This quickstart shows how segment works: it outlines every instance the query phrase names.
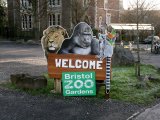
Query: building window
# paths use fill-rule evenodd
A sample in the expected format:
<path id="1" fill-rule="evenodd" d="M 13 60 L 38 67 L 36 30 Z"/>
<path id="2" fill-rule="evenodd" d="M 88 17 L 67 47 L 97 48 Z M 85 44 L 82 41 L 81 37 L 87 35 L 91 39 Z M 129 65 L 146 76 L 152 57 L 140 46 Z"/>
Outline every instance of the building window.
<path id="1" fill-rule="evenodd" d="M 100 16 L 99 19 L 99 28 L 103 27 L 102 26 L 102 19 L 103 21 L 102 16 Z"/>
<path id="2" fill-rule="evenodd" d="M 111 14 L 107 13 L 106 16 L 106 23 L 108 26 L 111 22 Z"/>
<path id="3" fill-rule="evenodd" d="M 107 10 L 108 6 L 108 0 L 104 0 L 104 9 Z"/>
<path id="4" fill-rule="evenodd" d="M 61 2 L 62 1 L 58 0 L 57 1 L 57 5 L 61 5 L 60 1 Z"/>
<path id="5" fill-rule="evenodd" d="M 49 5 L 51 6 L 55 6 L 55 0 L 49 0 Z"/>
<path id="6" fill-rule="evenodd" d="M 59 13 L 55 13 L 57 14 L 50 14 L 49 17 L 49 26 L 56 25 L 61 25 L 61 14 Z"/>
<path id="7" fill-rule="evenodd" d="M 27 0 L 20 0 L 20 6 L 24 8 L 31 8 L 32 6 L 31 1 Z"/>
<path id="8" fill-rule="evenodd" d="M 56 19 L 55 14 L 51 14 L 50 16 L 49 14 L 49 26 L 54 25 L 56 25 Z"/>
<path id="9" fill-rule="evenodd" d="M 61 6 L 61 0 L 49 0 L 49 6 L 52 7 Z"/>
<path id="10" fill-rule="evenodd" d="M 88 6 L 90 2 L 90 0 L 83 0 L 83 7 Z"/>
<path id="11" fill-rule="evenodd" d="M 30 15 L 28 15 L 28 28 L 31 29 L 32 27 L 32 16 Z"/>
<path id="12" fill-rule="evenodd" d="M 61 25 L 61 15 L 59 14 L 57 14 L 57 25 Z"/>
<path id="13" fill-rule="evenodd" d="M 23 30 L 27 30 L 32 29 L 32 15 L 24 14 L 22 16 L 22 28 Z"/>

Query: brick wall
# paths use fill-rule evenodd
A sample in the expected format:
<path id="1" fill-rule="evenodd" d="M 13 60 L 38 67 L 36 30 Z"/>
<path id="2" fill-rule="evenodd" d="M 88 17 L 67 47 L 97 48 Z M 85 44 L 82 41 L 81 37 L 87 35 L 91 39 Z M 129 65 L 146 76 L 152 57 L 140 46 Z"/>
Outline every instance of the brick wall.
<path id="1" fill-rule="evenodd" d="M 73 0 L 62 0 L 62 26 L 66 29 L 67 29 L 68 32 L 72 31 L 71 30 L 71 1 Z"/>
<path id="2" fill-rule="evenodd" d="M 100 28 L 100 18 L 102 18 L 102 24 L 101 22 L 102 26 L 105 26 L 106 22 L 106 10 L 104 8 L 104 0 L 98 0 L 97 5 L 98 9 L 97 7 L 98 11 L 97 9 L 97 23 Z"/>
<path id="3" fill-rule="evenodd" d="M 40 22 L 40 27 L 39 25 L 40 29 L 40 35 L 41 37 L 43 33 L 43 29 L 44 31 L 48 26 L 48 21 L 47 10 L 47 6 L 48 2 L 45 1 L 47 0 L 39 0 L 39 10 L 40 14 L 39 18 Z"/>
<path id="4" fill-rule="evenodd" d="M 119 0 L 108 0 L 108 10 L 109 8 L 108 13 L 112 14 L 111 15 L 111 22 L 114 23 L 118 23 L 119 21 L 119 6 L 120 8 L 119 4 Z"/>
<path id="5" fill-rule="evenodd" d="M 20 12 L 19 11 L 20 7 L 17 3 L 19 2 L 16 0 L 9 0 L 7 1 L 8 5 L 8 15 L 9 29 L 9 36 L 13 37 L 17 37 L 20 33 L 19 34 L 21 27 L 21 23 Z"/>
<path id="6" fill-rule="evenodd" d="M 101 16 L 102 20 L 102 23 L 100 24 L 105 25 L 106 23 L 106 12 L 110 13 L 112 14 L 111 21 L 113 23 L 117 23 L 119 20 L 119 0 L 108 0 L 108 4 L 107 8 L 112 10 L 107 10 L 107 12 L 104 8 L 104 0 L 90 0 L 90 3 L 89 8 L 87 12 L 91 23 L 91 27 L 99 27 L 99 22 Z M 62 13 L 62 18 L 61 25 L 69 32 L 71 31 L 73 27 L 71 21 L 72 23 L 72 15 L 71 13 L 73 9 L 71 7 L 71 2 L 74 0 L 62 0 L 62 6 L 57 8 L 57 7 L 50 10 L 47 8 L 47 4 L 46 0 L 38 0 L 40 1 L 39 6 L 40 4 L 39 10 L 40 8 L 40 13 L 42 13 L 41 10 L 43 10 L 43 12 L 43 13 L 39 18 L 39 28 L 36 30 L 40 30 L 41 37 L 42 35 L 43 30 L 48 27 L 49 16 L 48 18 L 49 11 L 53 13 L 58 11 L 58 12 Z M 19 1 L 17 0 L 8 0 L 8 15 L 9 25 L 11 28 L 11 30 L 18 34 L 24 33 L 21 28 L 21 20 L 20 7 L 18 3 L 15 1 Z M 25 35 L 31 35 L 33 34 L 33 30 L 25 32 Z M 83 0 L 81 0 L 81 3 L 83 3 Z M 97 7 L 95 6 L 97 3 Z M 43 6 L 43 9 L 42 8 L 41 6 Z M 97 12 L 96 10 L 97 8 Z M 22 33 L 19 33 L 20 32 Z"/>

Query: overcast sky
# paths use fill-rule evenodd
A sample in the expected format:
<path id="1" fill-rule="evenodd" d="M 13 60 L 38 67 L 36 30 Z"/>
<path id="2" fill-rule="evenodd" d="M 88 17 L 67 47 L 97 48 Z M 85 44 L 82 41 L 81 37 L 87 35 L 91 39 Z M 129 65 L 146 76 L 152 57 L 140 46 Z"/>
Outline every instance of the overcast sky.
<path id="1" fill-rule="evenodd" d="M 154 4 L 155 8 L 153 9 L 160 9 L 160 0 L 138 0 L 140 1 L 145 1 L 146 3 L 150 3 L 150 6 L 153 6 Z M 123 0 L 124 9 L 127 9 L 132 5 L 130 4 L 135 5 L 135 3 L 137 0 Z"/>

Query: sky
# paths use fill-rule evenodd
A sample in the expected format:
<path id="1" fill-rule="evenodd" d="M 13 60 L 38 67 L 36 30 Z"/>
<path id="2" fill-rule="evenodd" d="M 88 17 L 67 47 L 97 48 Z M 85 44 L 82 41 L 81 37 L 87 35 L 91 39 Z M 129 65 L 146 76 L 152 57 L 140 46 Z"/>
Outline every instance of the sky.
<path id="1" fill-rule="evenodd" d="M 159 9 L 160 11 L 160 0 L 138 0 L 140 1 L 146 1 L 146 3 L 150 3 L 150 5 L 155 5 L 155 8 L 153 9 Z M 137 0 L 123 0 L 123 3 L 124 9 L 128 9 L 131 5 L 132 4 L 134 4 Z"/>

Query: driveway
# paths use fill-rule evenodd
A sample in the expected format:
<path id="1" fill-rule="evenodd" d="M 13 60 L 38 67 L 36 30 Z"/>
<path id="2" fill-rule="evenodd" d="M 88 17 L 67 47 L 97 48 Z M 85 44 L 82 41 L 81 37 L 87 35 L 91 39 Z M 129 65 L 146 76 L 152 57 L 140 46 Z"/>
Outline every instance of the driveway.
<path id="1" fill-rule="evenodd" d="M 152 53 L 149 51 L 142 51 L 141 54 L 141 62 L 144 64 L 148 64 L 152 65 L 156 68 L 160 68 L 160 54 L 156 54 Z"/>
<path id="2" fill-rule="evenodd" d="M 151 52 L 150 48 L 151 50 L 150 46 L 152 45 L 148 44 L 140 44 L 140 49 L 143 49 L 140 51 L 140 55 L 141 63 L 144 64 L 148 64 L 152 65 L 156 68 L 160 68 L 160 54 L 156 54 L 152 53 Z M 136 59 L 137 57 L 137 56 L 136 52 L 133 52 L 135 57 Z M 136 48 L 136 45 L 132 46 Z"/>
<path id="3" fill-rule="evenodd" d="M 14 42 L 6 41 L 4 42 L 0 42 L 0 78 L 1 82 L 3 80 L 9 80 L 11 74 L 22 73 L 28 73 L 32 75 L 41 75 L 47 72 L 47 63 L 43 53 L 43 51 L 40 45 L 33 45 L 17 44 Z"/>

